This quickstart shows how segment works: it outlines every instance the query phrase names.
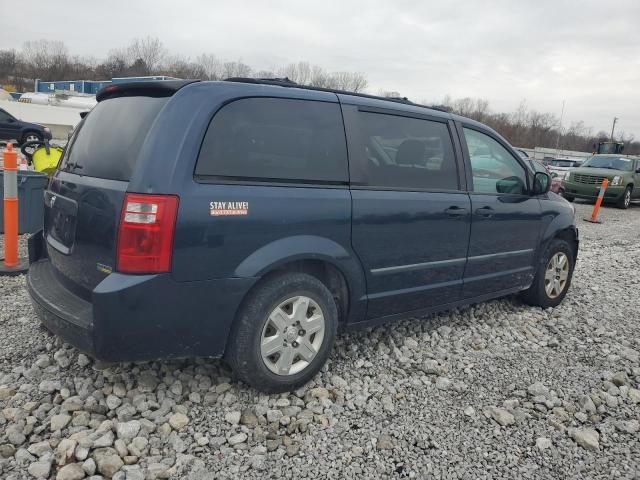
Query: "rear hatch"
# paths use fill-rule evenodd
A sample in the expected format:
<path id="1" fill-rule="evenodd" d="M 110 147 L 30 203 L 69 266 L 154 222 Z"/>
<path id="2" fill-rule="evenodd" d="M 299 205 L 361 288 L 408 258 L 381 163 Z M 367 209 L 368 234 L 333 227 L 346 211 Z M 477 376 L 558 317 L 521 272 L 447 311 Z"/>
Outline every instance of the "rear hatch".
<path id="1" fill-rule="evenodd" d="M 58 171 L 53 178 L 45 195 L 45 212 L 44 235 L 48 255 L 59 274 L 60 280 L 81 296 L 89 297 L 92 289 L 113 270 L 115 265 L 118 228 L 124 197 L 140 151 L 150 129 L 157 116 L 169 99 L 166 92 L 161 96 L 130 96 L 131 92 L 124 96 L 115 96 L 115 92 L 98 103 L 76 128 L 63 157 Z"/>

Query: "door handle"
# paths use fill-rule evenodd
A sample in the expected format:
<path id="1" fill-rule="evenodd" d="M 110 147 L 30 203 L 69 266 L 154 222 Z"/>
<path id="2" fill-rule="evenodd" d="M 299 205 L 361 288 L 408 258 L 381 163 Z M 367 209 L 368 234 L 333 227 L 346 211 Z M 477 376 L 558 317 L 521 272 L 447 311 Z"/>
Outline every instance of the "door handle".
<path id="1" fill-rule="evenodd" d="M 446 209 L 445 208 L 445 213 L 450 216 L 453 217 L 466 215 L 468 213 L 467 209 L 456 206 L 452 206 Z"/>
<path id="2" fill-rule="evenodd" d="M 475 210 L 475 214 L 482 217 L 489 218 L 493 216 L 494 212 L 493 208 L 492 208 L 488 206 L 484 206 L 486 207 L 482 207 Z"/>

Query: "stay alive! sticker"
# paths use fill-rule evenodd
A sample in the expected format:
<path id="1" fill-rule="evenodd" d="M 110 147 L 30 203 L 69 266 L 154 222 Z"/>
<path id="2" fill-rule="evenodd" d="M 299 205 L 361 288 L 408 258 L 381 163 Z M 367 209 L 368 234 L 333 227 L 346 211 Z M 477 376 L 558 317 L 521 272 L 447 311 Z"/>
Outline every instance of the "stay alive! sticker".
<path id="1" fill-rule="evenodd" d="M 249 207 L 249 203 L 245 201 L 246 202 L 229 202 L 211 201 L 209 205 L 210 213 L 211 216 L 239 216 L 248 215 Z"/>

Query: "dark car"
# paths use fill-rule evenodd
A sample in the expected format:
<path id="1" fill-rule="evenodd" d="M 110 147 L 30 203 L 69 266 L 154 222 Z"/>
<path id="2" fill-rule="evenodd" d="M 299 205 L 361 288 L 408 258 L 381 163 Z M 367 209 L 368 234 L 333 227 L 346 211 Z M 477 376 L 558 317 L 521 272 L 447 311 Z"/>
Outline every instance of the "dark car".
<path id="1" fill-rule="evenodd" d="M 30 141 L 50 139 L 52 138 L 50 129 L 42 125 L 22 121 L 16 118 L 4 110 L 0 108 L 0 140 L 15 140 L 22 144 Z"/>
<path id="2" fill-rule="evenodd" d="M 264 391 L 286 391 L 306 383 L 322 366 L 330 353 L 338 328 L 362 328 L 414 314 L 441 311 L 518 292 L 531 305 L 554 307 L 562 301 L 569 287 L 579 247 L 572 206 L 551 191 L 548 173 L 533 171 L 496 132 L 476 121 L 409 103 L 337 91 L 299 87 L 287 82 L 237 80 L 216 82 L 168 82 L 109 86 L 97 95 L 98 104 L 77 127 L 46 193 L 44 231 L 30 240 L 31 265 L 26 283 L 44 325 L 81 350 L 104 361 L 131 361 L 190 356 L 224 357 L 239 378 Z"/>

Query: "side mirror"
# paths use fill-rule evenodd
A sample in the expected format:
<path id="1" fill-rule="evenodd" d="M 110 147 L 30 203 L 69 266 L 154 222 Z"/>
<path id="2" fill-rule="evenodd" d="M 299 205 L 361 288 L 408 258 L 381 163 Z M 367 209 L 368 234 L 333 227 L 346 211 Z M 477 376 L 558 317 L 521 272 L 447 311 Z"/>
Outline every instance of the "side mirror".
<path id="1" fill-rule="evenodd" d="M 640 173 L 640 168 L 639 166 L 636 170 L 636 173 Z"/>
<path id="2" fill-rule="evenodd" d="M 532 190 L 533 195 L 541 195 L 545 194 L 549 192 L 551 187 L 551 178 L 548 173 L 542 172 L 536 172 L 534 176 L 533 187 L 533 192 Z"/>

